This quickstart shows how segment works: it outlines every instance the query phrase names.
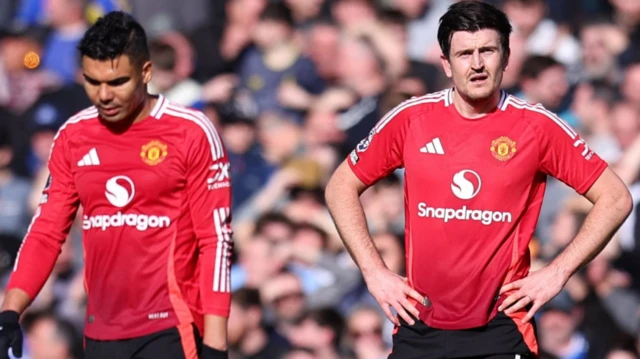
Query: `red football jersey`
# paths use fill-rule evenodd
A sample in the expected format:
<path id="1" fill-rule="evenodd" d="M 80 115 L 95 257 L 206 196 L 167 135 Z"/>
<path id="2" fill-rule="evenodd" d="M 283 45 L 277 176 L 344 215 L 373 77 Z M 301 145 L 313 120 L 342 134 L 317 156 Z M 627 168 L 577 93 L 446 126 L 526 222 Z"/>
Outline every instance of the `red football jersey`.
<path id="1" fill-rule="evenodd" d="M 581 194 L 585 193 L 607 167 L 606 163 L 596 155 L 570 126 L 540 105 L 531 105 L 503 92 L 497 110 L 481 118 L 471 119 L 460 116 L 452 102 L 453 90 L 447 90 L 406 101 L 385 115 L 350 155 L 347 163 L 362 182 L 370 186 L 398 168 L 405 168 L 405 230 L 407 275 L 411 286 L 431 300 L 429 308 L 419 304 L 420 318 L 429 326 L 444 329 L 459 329 L 483 326 L 497 313 L 497 305 L 507 296 L 497 297 L 502 285 L 527 276 L 530 266 L 529 243 L 536 227 L 548 175 L 558 178 Z"/>
<path id="2" fill-rule="evenodd" d="M 202 334 L 204 314 L 228 316 L 230 303 L 230 259 L 232 248 L 231 231 L 229 162 L 223 144 L 212 123 L 200 112 L 174 104 L 160 96 L 150 115 L 122 132 L 115 132 L 100 121 L 95 107 L 84 110 L 68 120 L 56 135 L 49 160 L 50 180 L 21 249 L 8 288 L 22 288 L 33 298 L 37 295 L 51 270 L 70 229 L 79 205 L 83 208 L 82 224 L 85 259 L 85 285 L 88 296 L 85 330 L 86 336 L 100 340 L 112 340 L 136 337 L 176 326 L 194 334 L 189 323 L 196 323 Z"/>

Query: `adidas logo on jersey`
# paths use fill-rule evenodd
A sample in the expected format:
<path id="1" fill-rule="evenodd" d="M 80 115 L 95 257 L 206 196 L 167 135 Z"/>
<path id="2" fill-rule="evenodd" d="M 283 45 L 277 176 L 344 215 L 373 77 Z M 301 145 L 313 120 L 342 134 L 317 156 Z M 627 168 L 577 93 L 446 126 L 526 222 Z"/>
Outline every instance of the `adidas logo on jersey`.
<path id="1" fill-rule="evenodd" d="M 76 164 L 79 166 L 91 166 L 100 165 L 100 161 L 97 152 L 96 148 L 92 148 L 88 153 L 84 155 L 82 159 Z"/>
<path id="2" fill-rule="evenodd" d="M 439 138 L 434 138 L 433 140 L 427 143 L 424 147 L 420 148 L 420 152 L 423 153 L 433 154 L 444 155 L 445 153 Z"/>

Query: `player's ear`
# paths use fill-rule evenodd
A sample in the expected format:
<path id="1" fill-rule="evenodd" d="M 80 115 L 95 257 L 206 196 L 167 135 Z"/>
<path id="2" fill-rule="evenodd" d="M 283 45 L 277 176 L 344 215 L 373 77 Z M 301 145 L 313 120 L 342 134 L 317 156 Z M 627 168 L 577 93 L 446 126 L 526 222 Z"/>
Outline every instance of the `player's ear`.
<path id="1" fill-rule="evenodd" d="M 450 78 L 452 77 L 451 65 L 449 59 L 443 53 L 440 58 L 444 71 L 447 77 Z"/>
<path id="2" fill-rule="evenodd" d="M 142 74 L 143 84 L 147 84 L 151 81 L 152 77 L 152 65 L 151 61 L 147 61 L 143 64 L 142 69 Z"/>
<path id="3" fill-rule="evenodd" d="M 510 49 L 508 48 L 504 51 L 503 56 L 503 71 L 506 71 L 508 67 L 509 63 L 510 55 Z"/>

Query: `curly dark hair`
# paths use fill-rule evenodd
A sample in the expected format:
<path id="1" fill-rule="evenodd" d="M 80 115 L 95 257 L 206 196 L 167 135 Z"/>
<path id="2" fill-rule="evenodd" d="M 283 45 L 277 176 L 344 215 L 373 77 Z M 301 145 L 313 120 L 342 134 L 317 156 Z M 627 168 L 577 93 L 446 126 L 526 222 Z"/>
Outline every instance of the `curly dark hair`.
<path id="1" fill-rule="evenodd" d="M 450 54 L 451 40 L 454 33 L 460 31 L 466 31 L 473 32 L 485 29 L 492 29 L 497 31 L 501 37 L 500 42 L 505 55 L 509 53 L 509 37 L 512 31 L 512 27 L 505 13 L 494 6 L 485 2 L 470 0 L 456 3 L 450 6 L 447 12 L 441 17 L 437 37 L 444 56 L 448 59 Z"/>
<path id="2" fill-rule="evenodd" d="M 113 11 L 98 19 L 96 23 L 88 29 L 78 46 L 81 56 L 101 61 L 114 59 L 122 55 L 127 55 L 132 63 L 141 65 L 150 59 L 146 33 L 142 26 L 131 15 L 121 11 Z"/>

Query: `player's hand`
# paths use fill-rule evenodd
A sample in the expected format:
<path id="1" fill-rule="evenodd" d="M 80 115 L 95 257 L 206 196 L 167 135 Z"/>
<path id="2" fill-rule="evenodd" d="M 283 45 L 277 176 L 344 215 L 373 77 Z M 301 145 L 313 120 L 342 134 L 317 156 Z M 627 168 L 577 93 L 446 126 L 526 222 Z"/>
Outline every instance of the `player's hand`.
<path id="1" fill-rule="evenodd" d="M 416 291 L 408 285 L 406 278 L 400 276 L 388 269 L 386 268 L 364 277 L 369 291 L 379 304 L 388 318 L 396 325 L 400 325 L 399 321 L 390 310 L 392 306 L 395 310 L 408 324 L 413 325 L 415 322 L 409 313 L 415 317 L 418 317 L 420 311 L 408 300 L 408 296 L 423 304 L 425 299 Z"/>
<path id="2" fill-rule="evenodd" d="M 228 350 L 222 351 L 215 349 L 204 344 L 202 350 L 202 352 L 200 356 L 200 359 L 229 359 Z"/>
<path id="3" fill-rule="evenodd" d="M 2 311 L 0 314 L 0 359 L 9 359 L 8 351 L 11 347 L 12 353 L 15 357 L 21 358 L 22 354 L 23 336 L 21 327 L 19 323 L 19 314 L 14 311 Z"/>
<path id="4" fill-rule="evenodd" d="M 559 294 L 568 280 L 556 267 L 550 266 L 546 266 L 524 278 L 505 285 L 500 289 L 500 295 L 508 292 L 512 292 L 503 302 L 498 309 L 508 315 L 518 311 L 531 304 L 531 308 L 522 320 L 523 323 L 531 320 L 537 311 L 545 304 Z"/>

